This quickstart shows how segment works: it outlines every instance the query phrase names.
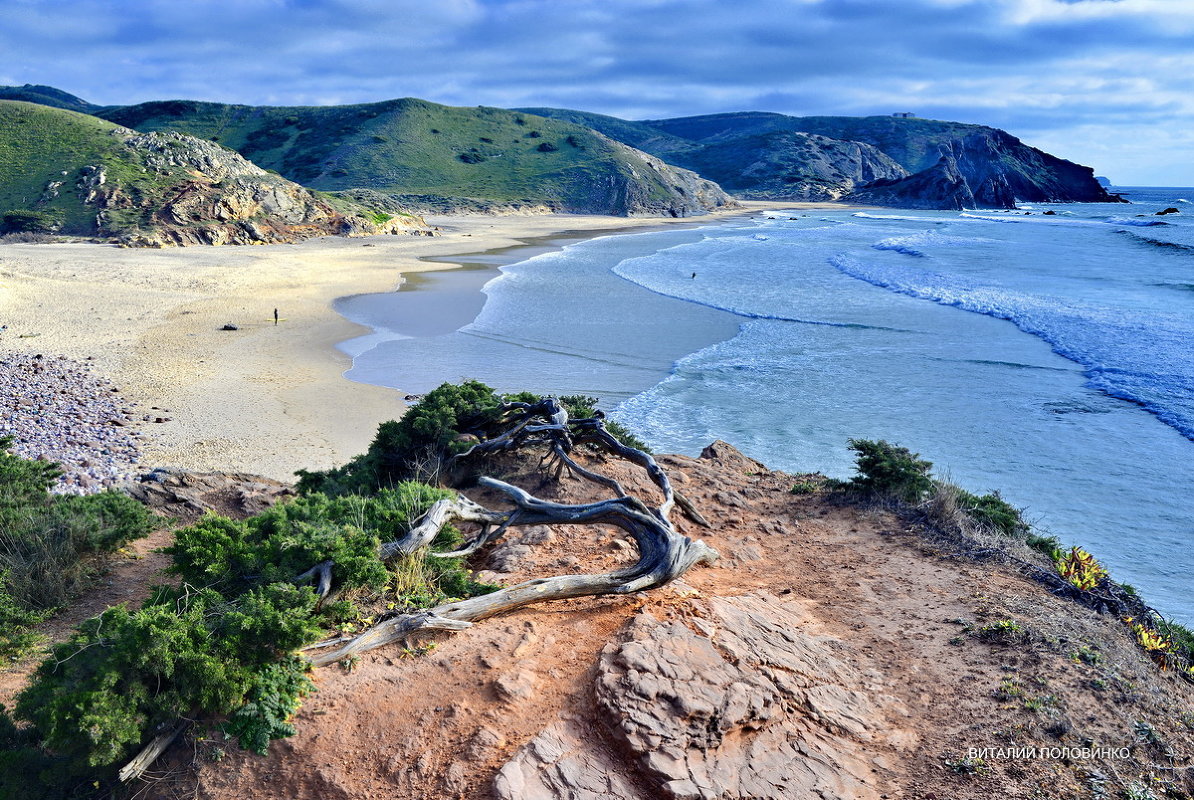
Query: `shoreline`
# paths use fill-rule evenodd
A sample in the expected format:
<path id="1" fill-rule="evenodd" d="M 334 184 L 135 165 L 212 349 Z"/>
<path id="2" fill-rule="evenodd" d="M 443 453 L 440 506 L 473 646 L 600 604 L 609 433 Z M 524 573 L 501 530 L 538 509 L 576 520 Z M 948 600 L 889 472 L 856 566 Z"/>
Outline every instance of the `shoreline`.
<path id="1" fill-rule="evenodd" d="M 156 407 L 169 416 L 169 423 L 142 425 L 142 465 L 246 472 L 289 481 L 297 469 L 321 469 L 340 464 L 367 449 L 378 424 L 405 412 L 402 392 L 345 379 L 353 359 L 335 346 L 371 331 L 343 317 L 332 306 L 339 297 L 394 291 L 408 274 L 456 269 L 471 256 L 486 256 L 567 235 L 581 238 L 663 228 L 675 224 L 699 225 L 780 208 L 842 207 L 838 204 L 748 202 L 741 208 L 690 218 L 625 218 L 575 215 L 429 217 L 429 222 L 445 230 L 436 237 L 386 236 L 347 239 L 328 237 L 287 245 L 133 250 L 98 244 L 4 245 L 0 251 L 0 343 L 6 351 L 63 355 L 87 363 L 114 383 L 138 410 Z M 273 308 L 280 309 L 281 324 L 273 325 Z M 238 330 L 220 330 L 228 322 Z"/>

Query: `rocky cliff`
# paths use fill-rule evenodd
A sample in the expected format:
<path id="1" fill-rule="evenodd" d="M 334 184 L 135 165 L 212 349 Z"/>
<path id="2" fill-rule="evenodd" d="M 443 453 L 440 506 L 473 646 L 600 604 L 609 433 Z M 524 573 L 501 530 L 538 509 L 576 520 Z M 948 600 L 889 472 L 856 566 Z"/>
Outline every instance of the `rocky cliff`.
<path id="1" fill-rule="evenodd" d="M 881 179 L 862 187 L 845 198 L 852 202 L 897 207 L 939 209 L 987 208 L 1014 208 L 1018 202 L 1124 202 L 1119 196 L 1111 194 L 1094 178 L 1093 169 L 1064 160 L 1023 144 L 1020 140 L 1001 130 L 983 128 L 959 138 L 953 138 L 938 144 L 939 159 L 932 166 L 901 179 Z"/>
<path id="2" fill-rule="evenodd" d="M 636 122 L 563 109 L 533 109 L 538 113 L 582 123 L 713 179 L 740 198 L 806 200 L 835 199 L 912 208 L 1011 208 L 1017 202 L 1121 202 L 1097 183 L 1092 170 L 1028 146 L 1007 132 L 979 125 L 914 118 L 876 117 L 797 117 L 765 112 L 742 112 Z"/>
<path id="3" fill-rule="evenodd" d="M 320 198 L 307 189 L 259 167 L 215 143 L 173 132 L 136 134 L 123 129 L 116 135 L 146 170 L 162 175 L 187 175 L 186 181 L 172 185 L 157 198 L 130 193 L 122 186 L 105 184 L 102 173 L 94 174 L 85 202 L 96 206 L 99 234 L 114 236 L 131 244 L 258 244 L 294 241 L 319 235 L 367 235 L 431 231 L 417 216 L 370 211 L 347 200 L 336 203 L 330 198 Z M 130 231 L 112 223 L 113 213 L 128 209 L 143 211 L 145 230 Z"/>
<path id="4" fill-rule="evenodd" d="M 882 179 L 899 179 L 908 175 L 907 170 L 872 145 L 793 131 L 780 131 L 713 143 L 685 152 L 676 152 L 671 156 L 675 162 L 714 179 L 725 189 L 744 199 L 824 201 L 836 200 L 860 186 Z"/>

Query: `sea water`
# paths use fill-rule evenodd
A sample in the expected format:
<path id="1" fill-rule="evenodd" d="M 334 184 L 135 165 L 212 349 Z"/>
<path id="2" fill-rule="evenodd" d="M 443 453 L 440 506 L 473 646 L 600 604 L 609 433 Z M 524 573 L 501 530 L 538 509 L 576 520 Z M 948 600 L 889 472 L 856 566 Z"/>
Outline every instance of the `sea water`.
<path id="1" fill-rule="evenodd" d="M 595 395 L 658 450 L 692 453 L 719 437 L 775 468 L 847 477 L 853 469 L 849 438 L 888 439 L 933 460 L 935 472 L 976 493 L 997 489 L 1043 531 L 1088 548 L 1162 611 L 1194 624 L 1194 203 L 1194 189 L 1126 189 L 1131 205 L 1034 205 L 1012 212 L 778 211 L 710 226 L 591 239 L 508 266 L 484 287 L 485 303 L 474 320 L 453 332 L 422 336 L 371 320 L 380 333 L 359 349 L 349 378 L 422 392 L 446 380 L 475 377 L 499 388 Z M 1170 206 L 1183 213 L 1156 216 Z"/>

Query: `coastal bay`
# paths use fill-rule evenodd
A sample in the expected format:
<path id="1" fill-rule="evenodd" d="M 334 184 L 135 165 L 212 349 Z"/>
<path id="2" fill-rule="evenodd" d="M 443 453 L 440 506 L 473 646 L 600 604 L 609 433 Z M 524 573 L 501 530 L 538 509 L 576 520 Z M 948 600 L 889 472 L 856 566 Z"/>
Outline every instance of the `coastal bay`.
<path id="1" fill-rule="evenodd" d="M 515 247 L 567 233 L 584 235 L 695 222 L 744 213 L 738 209 L 698 218 L 618 218 L 576 215 L 435 217 L 427 220 L 439 229 L 436 236 L 327 237 L 289 245 L 134 249 L 90 243 L 4 245 L 0 253 L 0 344 L 9 351 L 61 355 L 87 364 L 118 387 L 128 401 L 169 421 L 141 425 L 141 464 L 207 470 L 232 468 L 287 481 L 300 468 L 323 468 L 344 462 L 366 448 L 380 422 L 402 415 L 404 392 L 343 379 L 352 359 L 334 345 L 367 332 L 333 310 L 336 298 L 394 290 L 407 275 L 450 268 L 438 260 Z M 779 205 L 751 203 L 747 211 Z"/>

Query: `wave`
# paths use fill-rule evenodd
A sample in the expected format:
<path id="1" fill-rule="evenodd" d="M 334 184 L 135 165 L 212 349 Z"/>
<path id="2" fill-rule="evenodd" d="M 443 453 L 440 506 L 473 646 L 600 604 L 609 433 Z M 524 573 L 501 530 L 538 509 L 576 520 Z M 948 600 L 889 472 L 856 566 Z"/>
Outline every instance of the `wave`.
<path id="1" fill-rule="evenodd" d="M 936 224 L 943 224 L 953 220 L 931 217 L 904 215 L 877 214 L 866 212 L 856 212 L 851 215 L 858 218 L 882 220 L 894 220 L 903 221 L 926 222 Z"/>
<path id="2" fill-rule="evenodd" d="M 1135 242 L 1167 250 L 1182 252 L 1194 252 L 1194 245 L 1189 245 L 1171 241 L 1161 240 L 1139 234 L 1132 231 L 1124 230 L 1120 230 L 1115 233 L 1127 235 Z"/>
<path id="3" fill-rule="evenodd" d="M 890 265 L 865 263 L 847 254 L 830 257 L 830 264 L 846 275 L 898 293 L 1009 321 L 1024 331 L 1047 341 L 1056 353 L 1084 366 L 1087 385 L 1108 395 L 1137 404 L 1194 442 L 1194 356 L 1187 343 L 1194 338 L 1194 321 L 1182 316 L 1138 312 L 976 284 L 960 277 Z"/>
<path id="4" fill-rule="evenodd" d="M 873 249 L 884 251 L 892 251 L 915 257 L 926 257 L 927 253 L 916 248 L 923 247 L 957 247 L 991 243 L 995 240 L 978 237 L 964 237 L 952 236 L 931 231 L 911 235 L 891 237 L 879 241 L 871 245 Z"/>
<path id="5" fill-rule="evenodd" d="M 1170 223 L 1160 220 L 1112 217 L 1105 221 L 1109 224 L 1118 225 L 1124 225 L 1138 227 L 1147 227 L 1168 226 Z"/>

